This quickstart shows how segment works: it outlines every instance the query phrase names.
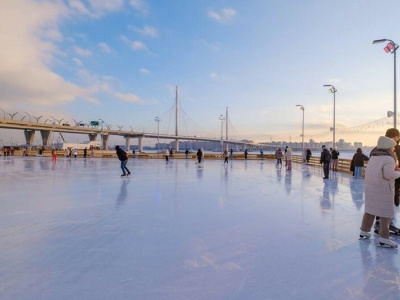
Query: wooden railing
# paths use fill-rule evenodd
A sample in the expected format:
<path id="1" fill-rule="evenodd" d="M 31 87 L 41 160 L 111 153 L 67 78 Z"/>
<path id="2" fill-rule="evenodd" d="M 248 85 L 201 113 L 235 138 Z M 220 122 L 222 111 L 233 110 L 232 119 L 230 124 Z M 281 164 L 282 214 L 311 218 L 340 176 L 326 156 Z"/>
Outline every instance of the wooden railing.
<path id="1" fill-rule="evenodd" d="M 95 158 L 116 158 L 117 156 L 115 150 L 97 150 L 93 152 Z M 141 152 L 134 155 L 138 158 L 143 159 L 165 159 L 165 153 L 148 153 Z M 337 167 L 338 171 L 351 174 L 350 168 L 351 160 L 349 159 L 343 159 L 339 158 Z M 223 160 L 224 158 L 222 153 L 205 153 L 205 159 Z M 312 156 L 308 165 L 320 167 L 320 156 Z M 186 157 L 185 153 L 180 152 L 178 153 L 174 153 L 171 159 L 185 159 Z M 250 160 L 261 160 L 261 154 L 248 154 L 247 159 Z M 244 160 L 245 158 L 244 153 L 234 153 L 234 160 Z M 302 157 L 299 155 L 293 155 L 292 162 L 295 163 L 302 163 Z M 271 154 L 264 154 L 264 160 L 275 160 L 275 155 Z M 38 151 L 36 150 L 28 150 L 28 156 L 38 156 Z M 43 157 L 51 157 L 51 150 L 44 150 L 42 154 Z M 57 150 L 57 157 L 65 157 L 65 151 L 61 150 Z M 188 153 L 188 159 L 196 159 L 196 153 Z M 22 156 L 22 150 L 16 150 L 14 153 L 15 156 Z M 78 150 L 78 154 L 77 157 L 83 157 L 83 150 Z M 87 157 L 91 157 L 91 152 L 87 150 Z M 129 158 L 133 157 L 133 153 L 128 153 Z M 365 166 L 362 173 L 364 177 Z M 284 162 L 285 158 L 283 157 L 282 161 Z"/>

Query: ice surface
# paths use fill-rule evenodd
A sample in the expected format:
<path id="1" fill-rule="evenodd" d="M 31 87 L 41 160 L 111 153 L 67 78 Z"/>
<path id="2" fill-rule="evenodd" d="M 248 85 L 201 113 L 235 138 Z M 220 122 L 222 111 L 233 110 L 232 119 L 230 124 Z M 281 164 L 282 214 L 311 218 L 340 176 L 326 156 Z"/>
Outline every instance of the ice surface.
<path id="1" fill-rule="evenodd" d="M 0 157 L 0 299 L 24 300 L 85 299 L 186 299 L 400 299 L 399 260 L 397 250 L 376 247 L 374 235 L 370 241 L 359 241 L 358 236 L 363 210 L 363 179 L 353 179 L 349 174 L 333 173 L 330 180 L 323 182 L 321 168 L 305 168 L 295 163 L 293 171 L 277 168 L 273 161 L 230 161 L 226 168 L 220 160 L 206 160 L 202 168 L 192 160 L 171 160 L 168 164 L 163 160 L 129 159 L 128 166 L 133 174 L 128 178 L 120 178 L 121 172 L 118 159 L 60 158 L 53 165 L 51 158 L 33 157 Z"/>

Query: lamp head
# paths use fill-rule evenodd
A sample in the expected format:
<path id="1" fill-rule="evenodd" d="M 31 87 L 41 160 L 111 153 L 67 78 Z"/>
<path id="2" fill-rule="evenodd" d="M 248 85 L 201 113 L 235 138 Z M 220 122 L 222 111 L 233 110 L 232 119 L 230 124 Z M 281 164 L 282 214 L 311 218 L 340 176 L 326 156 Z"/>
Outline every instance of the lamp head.
<path id="1" fill-rule="evenodd" d="M 387 41 L 387 39 L 377 39 L 379 40 L 375 40 L 374 39 L 373 44 L 382 43 Z"/>

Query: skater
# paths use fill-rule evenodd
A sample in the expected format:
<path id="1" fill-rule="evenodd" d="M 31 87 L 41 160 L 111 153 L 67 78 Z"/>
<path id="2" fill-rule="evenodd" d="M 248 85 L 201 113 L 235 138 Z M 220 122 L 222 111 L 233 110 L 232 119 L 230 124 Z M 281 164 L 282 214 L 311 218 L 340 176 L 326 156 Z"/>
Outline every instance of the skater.
<path id="1" fill-rule="evenodd" d="M 185 158 L 188 159 L 189 151 L 190 150 L 186 149 L 185 154 Z"/>
<path id="2" fill-rule="evenodd" d="M 286 153 L 287 169 L 287 170 L 291 170 L 292 168 L 292 152 L 291 148 L 288 147 Z"/>
<path id="3" fill-rule="evenodd" d="M 371 235 L 370 232 L 375 216 L 380 216 L 379 241 L 379 245 L 383 247 L 397 248 L 398 244 L 389 239 L 390 233 L 389 228 L 391 219 L 394 215 L 394 208 L 393 204 L 394 194 L 394 180 L 400 177 L 400 172 L 396 165 L 396 158 L 393 151 L 396 144 L 393 140 L 385 136 L 381 136 L 378 140 L 377 147 L 372 153 L 366 170 L 365 179 L 365 211 L 360 229 L 360 239 L 369 239 Z"/>
<path id="4" fill-rule="evenodd" d="M 84 148 L 83 154 L 84 153 L 83 155 L 85 159 L 87 156 L 87 148 Z"/>
<path id="5" fill-rule="evenodd" d="M 282 153 L 281 148 L 278 148 L 275 153 L 275 157 L 277 161 L 277 165 L 279 165 L 279 163 L 282 167 Z"/>
<path id="6" fill-rule="evenodd" d="M 230 152 L 230 159 L 233 160 L 233 150 L 231 147 Z"/>
<path id="7" fill-rule="evenodd" d="M 248 154 L 248 150 L 246 149 L 245 148 L 244 155 L 245 160 L 247 160 Z"/>
<path id="8" fill-rule="evenodd" d="M 226 148 L 223 153 L 224 159 L 224 165 L 225 163 L 228 164 L 228 152 Z"/>
<path id="9" fill-rule="evenodd" d="M 55 162 L 56 162 L 57 156 L 57 151 L 54 149 L 52 149 L 52 161 Z"/>
<path id="10" fill-rule="evenodd" d="M 356 152 L 353 157 L 352 162 L 352 163 L 354 166 L 354 176 L 357 178 L 361 178 L 362 174 L 362 170 L 364 166 L 364 161 L 368 161 L 369 159 L 367 156 L 362 153 L 362 149 L 361 148 L 357 148 Z"/>
<path id="11" fill-rule="evenodd" d="M 340 154 L 340 153 L 337 148 L 336 146 L 332 151 L 331 153 L 332 155 L 332 171 L 337 171 L 338 158 Z"/>
<path id="12" fill-rule="evenodd" d="M 132 157 L 135 158 L 136 156 L 135 150 L 133 148 L 132 153 Z"/>
<path id="13" fill-rule="evenodd" d="M 307 147 L 306 154 L 306 161 L 308 165 L 310 160 L 310 159 L 312 155 L 312 153 L 310 149 L 308 148 Z"/>
<path id="14" fill-rule="evenodd" d="M 117 145 L 115 149 L 118 157 L 121 162 L 121 168 L 123 172 L 123 173 L 121 176 L 121 177 L 126 176 L 132 174 L 126 166 L 128 161 L 128 158 L 126 152 L 123 150 Z M 126 172 L 127 170 L 127 174 Z"/>
<path id="15" fill-rule="evenodd" d="M 284 155 L 286 158 L 286 154 L 287 152 L 288 146 L 286 146 L 284 151 Z M 285 159 L 285 167 L 287 167 L 287 162 Z"/>
<path id="16" fill-rule="evenodd" d="M 198 164 L 201 164 L 203 156 L 203 153 L 201 149 L 199 148 L 197 152 Z"/>
<path id="17" fill-rule="evenodd" d="M 77 158 L 78 151 L 75 147 L 73 151 L 74 157 L 75 158 Z"/>
<path id="18" fill-rule="evenodd" d="M 400 157 L 400 150 L 399 141 L 400 133 L 398 129 L 394 128 L 391 128 L 386 131 L 385 136 L 394 140 L 396 144 L 395 148 L 395 152 L 397 157 L 397 161 Z M 395 181 L 394 206 L 398 207 L 399 205 L 399 194 L 400 182 L 400 178 L 396 178 Z M 390 232 L 396 234 L 396 235 L 400 235 L 400 229 L 395 226 L 393 222 L 394 218 L 392 218 L 389 228 Z M 379 217 L 376 217 L 376 221 L 374 226 L 375 230 L 375 233 L 378 233 L 380 225 L 379 221 Z M 376 149 L 375 147 L 371 152 L 370 156 L 373 154 Z"/>
<path id="19" fill-rule="evenodd" d="M 169 160 L 170 151 L 168 147 L 165 151 L 165 157 L 167 163 Z"/>
<path id="20" fill-rule="evenodd" d="M 329 179 L 329 167 L 331 159 L 331 155 L 329 151 L 325 145 L 323 145 L 322 148 L 323 149 L 321 153 L 320 162 L 323 166 L 324 175 L 323 179 Z"/>
<path id="21" fill-rule="evenodd" d="M 262 161 L 264 158 L 264 154 L 263 149 L 260 150 L 260 155 Z"/>

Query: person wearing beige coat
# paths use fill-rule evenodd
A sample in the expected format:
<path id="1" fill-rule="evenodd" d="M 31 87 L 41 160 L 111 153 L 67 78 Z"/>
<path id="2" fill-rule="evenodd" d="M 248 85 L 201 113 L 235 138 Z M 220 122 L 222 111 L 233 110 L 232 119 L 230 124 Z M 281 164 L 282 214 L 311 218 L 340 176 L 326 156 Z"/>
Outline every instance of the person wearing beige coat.
<path id="1" fill-rule="evenodd" d="M 377 147 L 372 153 L 366 169 L 365 178 L 365 212 L 362 221 L 360 235 L 361 240 L 370 238 L 370 232 L 375 216 L 380 216 L 380 231 L 379 246 L 397 248 L 397 244 L 389 239 L 390 234 L 389 229 L 390 222 L 394 215 L 394 207 L 393 203 L 394 195 L 394 180 L 400 177 L 400 171 L 395 170 L 397 163 L 393 151 L 395 144 L 393 140 L 384 136 L 380 136 Z"/>

